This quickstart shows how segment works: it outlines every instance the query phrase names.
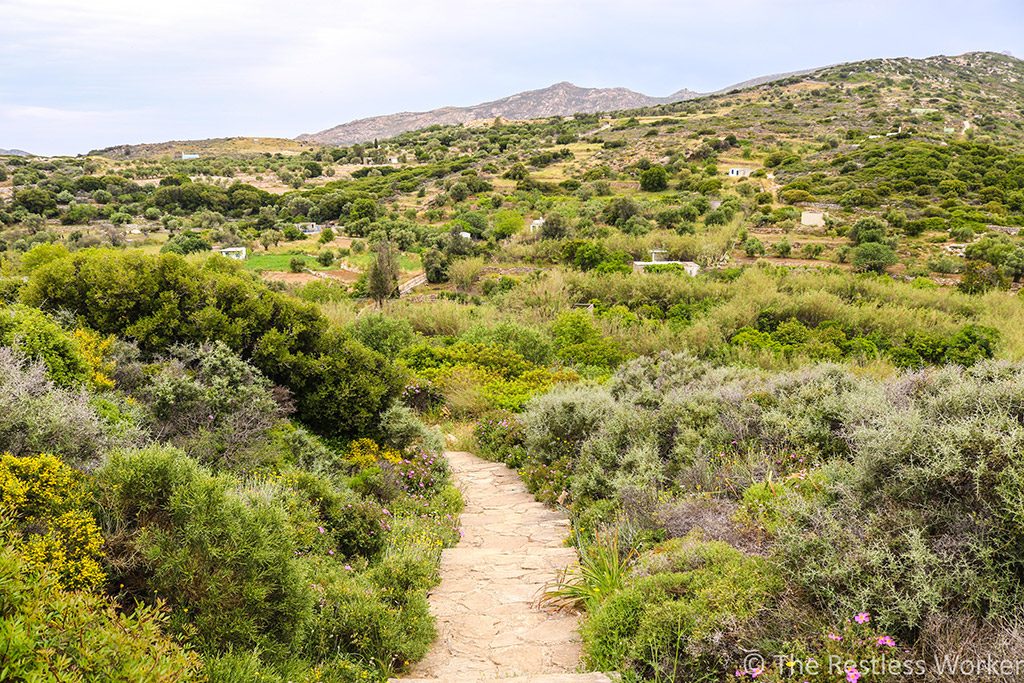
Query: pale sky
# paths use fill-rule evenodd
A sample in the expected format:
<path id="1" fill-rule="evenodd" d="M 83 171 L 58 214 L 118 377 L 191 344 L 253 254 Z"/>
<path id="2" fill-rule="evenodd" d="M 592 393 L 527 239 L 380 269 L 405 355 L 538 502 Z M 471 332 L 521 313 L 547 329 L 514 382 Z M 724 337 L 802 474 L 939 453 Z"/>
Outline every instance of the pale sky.
<path id="1" fill-rule="evenodd" d="M 43 0 L 0 0 L 0 148 L 19 148 L 40 154 L 74 154 L 116 144 L 241 135 L 292 137 L 364 116 L 481 102 L 566 80 L 588 87 L 624 86 L 652 95 L 666 95 L 683 87 L 706 92 L 757 76 L 874 57 L 927 56 L 988 49 L 1024 56 L 1024 0 L 440 0 Z"/>

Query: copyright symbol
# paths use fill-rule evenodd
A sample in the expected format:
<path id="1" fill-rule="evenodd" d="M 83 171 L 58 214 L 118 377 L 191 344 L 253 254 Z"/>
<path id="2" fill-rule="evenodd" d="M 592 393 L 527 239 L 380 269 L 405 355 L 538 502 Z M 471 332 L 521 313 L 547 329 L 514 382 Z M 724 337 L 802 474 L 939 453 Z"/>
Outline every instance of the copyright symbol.
<path id="1" fill-rule="evenodd" d="M 763 670 L 765 663 L 764 657 L 760 653 L 754 652 L 746 655 L 743 660 L 743 667 L 745 671 Z"/>

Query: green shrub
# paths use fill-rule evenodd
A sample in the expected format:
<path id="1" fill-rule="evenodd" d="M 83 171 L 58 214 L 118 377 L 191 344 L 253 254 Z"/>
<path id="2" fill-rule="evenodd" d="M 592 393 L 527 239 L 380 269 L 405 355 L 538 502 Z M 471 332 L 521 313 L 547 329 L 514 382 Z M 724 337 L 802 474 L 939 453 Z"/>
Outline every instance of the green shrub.
<path id="1" fill-rule="evenodd" d="M 371 430 L 379 415 L 399 393 L 403 384 L 402 376 L 379 355 L 333 329 L 315 307 L 271 291 L 224 259 L 210 259 L 200 268 L 171 253 L 152 258 L 138 253 L 83 250 L 34 270 L 22 298 L 30 305 L 70 311 L 80 316 L 90 328 L 104 334 L 116 334 L 134 341 L 146 352 L 162 352 L 177 344 L 219 340 L 254 365 L 271 380 L 288 387 L 294 394 L 300 418 L 316 431 L 333 436 L 344 436 Z"/>
<path id="2" fill-rule="evenodd" d="M 114 438 L 91 404 L 88 396 L 79 390 L 57 386 L 46 377 L 46 368 L 40 363 L 31 363 L 8 348 L 0 348 L 0 439 L 14 455 L 25 455 L 43 452 L 53 453 L 75 466 L 88 467 L 95 465 L 101 454 Z M 133 436 L 133 425 L 128 424 L 123 429 L 124 440 L 130 442 Z"/>
<path id="3" fill-rule="evenodd" d="M 550 362 L 552 355 L 551 343 L 544 335 L 532 328 L 512 322 L 500 322 L 490 327 L 474 326 L 461 335 L 460 339 L 465 342 L 491 345 L 509 349 L 530 362 L 539 365 L 544 365 Z"/>
<path id="4" fill-rule="evenodd" d="M 188 230 L 171 237 L 161 248 L 161 253 L 171 253 L 184 255 L 192 253 L 203 252 L 207 252 L 211 250 L 211 244 L 199 234 L 192 231 Z"/>
<path id="5" fill-rule="evenodd" d="M 525 445 L 528 456 L 523 471 L 528 487 L 542 499 L 549 501 L 555 500 L 568 485 L 570 470 L 584 443 L 612 413 L 613 403 L 607 393 L 594 391 L 584 387 L 567 387 L 533 399 L 523 417 L 525 428 Z"/>
<path id="6" fill-rule="evenodd" d="M 898 262 L 898 258 L 894 250 L 889 246 L 875 242 L 862 243 L 855 249 L 852 262 L 856 270 L 880 273 Z"/>
<path id="7" fill-rule="evenodd" d="M 269 430 L 280 417 L 280 409 L 271 392 L 272 387 L 259 371 L 238 357 L 222 342 L 196 347 L 178 347 L 174 350 L 178 358 L 150 368 L 151 382 L 138 392 L 151 412 L 154 427 L 164 440 L 177 445 L 205 464 L 240 471 L 250 470 L 266 463 L 260 460 L 267 455 L 251 447 L 265 438 Z"/>
<path id="8" fill-rule="evenodd" d="M 48 377 L 60 386 L 71 386 L 81 384 L 89 378 L 89 368 L 74 337 L 39 310 L 16 304 L 0 312 L 0 344 L 12 347 L 29 359 L 41 361 L 46 367 Z"/>
<path id="9" fill-rule="evenodd" d="M 623 361 L 624 355 L 614 342 L 602 336 L 588 313 L 580 311 L 569 311 L 561 314 L 552 325 L 551 331 L 555 346 L 556 355 L 564 361 L 578 365 L 600 368 L 613 368 Z"/>
<path id="10" fill-rule="evenodd" d="M 96 474 L 100 514 L 108 534 L 117 532 L 117 542 L 108 541 L 111 580 L 123 584 L 125 593 L 139 600 L 164 599 L 174 612 L 169 623 L 175 632 L 193 632 L 192 639 L 203 652 L 221 652 L 232 647 L 261 650 L 270 658 L 282 657 L 301 640 L 314 598 L 291 545 L 286 512 L 269 501 L 244 500 L 232 491 L 230 479 L 212 476 L 177 450 L 153 448 L 133 453 L 114 454 Z"/>
<path id="11" fill-rule="evenodd" d="M 413 343 L 416 335 L 411 325 L 408 321 L 391 317 L 381 314 L 360 315 L 351 326 L 353 336 L 369 348 L 382 354 L 388 358 L 395 358 L 404 349 Z"/>
<path id="12" fill-rule="evenodd" d="M 710 671 L 726 671 L 728 666 L 739 659 L 743 643 L 738 640 L 745 626 L 772 606 L 782 587 L 782 580 L 771 564 L 760 557 L 747 556 L 723 543 L 701 541 L 693 536 L 671 541 L 652 550 L 650 556 L 658 562 L 640 566 L 624 588 L 605 600 L 586 620 L 582 629 L 587 665 L 598 670 L 617 670 L 659 680 L 696 680 Z"/>
<path id="13" fill-rule="evenodd" d="M 484 416 L 477 420 L 474 430 L 474 436 L 477 448 L 477 454 L 483 457 L 503 462 L 510 467 L 517 468 L 526 462 L 525 438 L 524 425 L 514 413 L 502 411 Z"/>
<path id="14" fill-rule="evenodd" d="M 144 683 L 166 683 L 197 680 L 200 668 L 199 658 L 169 638 L 162 630 L 167 618 L 162 605 L 139 606 L 128 614 L 104 597 L 87 591 L 64 591 L 49 573 L 37 573 L 8 548 L 0 547 L 0 630 L 4 635 L 4 653 L 0 658 L 4 678 L 11 681 L 60 680 L 91 681 L 129 680 Z"/>
<path id="15" fill-rule="evenodd" d="M 434 637 L 433 622 L 424 593 L 419 592 L 404 596 L 404 604 L 396 604 L 387 598 L 389 591 L 384 592 L 368 578 L 350 574 L 349 576 L 327 575 L 313 586 L 318 599 L 306 647 L 307 655 L 314 659 L 324 659 L 344 655 L 351 655 L 373 664 L 386 675 L 402 670 L 408 663 L 422 658 Z M 378 577 L 383 578 L 394 575 L 389 573 Z"/>

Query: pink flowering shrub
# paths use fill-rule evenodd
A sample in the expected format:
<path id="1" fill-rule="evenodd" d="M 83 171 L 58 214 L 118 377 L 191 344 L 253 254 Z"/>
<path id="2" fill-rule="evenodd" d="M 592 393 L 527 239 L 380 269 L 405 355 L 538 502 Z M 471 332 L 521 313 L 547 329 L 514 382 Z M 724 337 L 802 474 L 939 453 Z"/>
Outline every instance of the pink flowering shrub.
<path id="1" fill-rule="evenodd" d="M 519 467 L 524 463 L 526 454 L 525 447 L 525 430 L 522 422 L 515 414 L 504 412 L 496 412 L 482 418 L 477 422 L 474 433 L 477 445 L 477 453 L 483 457 L 503 462 L 509 466 L 515 468 Z"/>
<path id="2" fill-rule="evenodd" d="M 907 679 L 918 671 L 916 658 L 893 637 L 875 628 L 870 613 L 863 611 L 851 616 L 839 625 L 804 638 L 791 640 L 778 649 L 787 655 L 766 657 L 764 666 L 757 670 L 738 668 L 734 673 L 735 679 L 773 683 L 797 681 L 809 683 L 880 683 Z"/>

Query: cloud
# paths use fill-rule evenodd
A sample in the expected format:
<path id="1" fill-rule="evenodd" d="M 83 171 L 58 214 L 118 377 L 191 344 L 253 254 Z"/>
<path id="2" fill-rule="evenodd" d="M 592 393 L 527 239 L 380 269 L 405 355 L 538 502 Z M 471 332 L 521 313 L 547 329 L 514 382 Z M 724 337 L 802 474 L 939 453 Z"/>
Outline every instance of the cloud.
<path id="1" fill-rule="evenodd" d="M 0 145 L 59 151 L 83 151 L 107 143 L 238 134 L 295 135 L 361 116 L 479 102 L 566 79 L 589 86 L 625 86 L 653 94 L 666 94 L 683 87 L 707 91 L 758 75 L 874 56 L 908 54 L 915 56 L 972 49 L 1009 49 L 1024 53 L 1018 29 L 1024 14 L 1018 0 L 975 0 L 968 12 L 951 0 L 729 0 L 446 0 L 434 3 L 406 0 L 175 0 L 0 0 L 0 102 L 23 109 L 18 116 L 4 115 Z M 43 130 L 44 117 L 79 117 L 76 130 Z"/>
<path id="2" fill-rule="evenodd" d="M 0 120 L 5 120 L 17 123 L 37 123 L 75 125 L 94 124 L 104 122 L 114 121 L 144 114 L 145 110 L 129 110 L 107 111 L 63 109 L 50 107 L 17 105 L 0 106 Z"/>

